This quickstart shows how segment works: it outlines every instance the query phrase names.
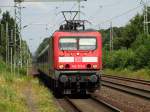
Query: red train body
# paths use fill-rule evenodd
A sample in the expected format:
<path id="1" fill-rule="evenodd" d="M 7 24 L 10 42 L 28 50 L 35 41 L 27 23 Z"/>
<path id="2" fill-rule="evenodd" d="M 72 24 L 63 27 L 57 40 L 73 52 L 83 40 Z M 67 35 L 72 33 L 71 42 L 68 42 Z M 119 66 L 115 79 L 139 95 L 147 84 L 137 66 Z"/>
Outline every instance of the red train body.
<path id="1" fill-rule="evenodd" d="M 100 33 L 96 31 L 71 31 L 73 32 L 65 31 L 56 31 L 50 39 L 49 46 L 39 55 L 38 60 L 37 58 L 39 70 L 49 75 L 51 79 L 51 83 L 55 89 L 59 90 L 59 91 L 63 92 L 66 90 L 71 90 L 71 92 L 84 91 L 84 92 L 89 91 L 93 92 L 98 89 L 99 89 L 100 85 L 100 71 L 102 68 L 102 38 Z"/>

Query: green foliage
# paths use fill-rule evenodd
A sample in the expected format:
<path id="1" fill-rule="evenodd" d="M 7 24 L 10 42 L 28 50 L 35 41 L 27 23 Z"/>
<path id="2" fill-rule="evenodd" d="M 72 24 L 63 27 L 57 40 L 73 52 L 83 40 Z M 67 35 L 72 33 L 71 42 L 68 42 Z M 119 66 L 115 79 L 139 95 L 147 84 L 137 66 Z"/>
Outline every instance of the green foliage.
<path id="1" fill-rule="evenodd" d="M 135 52 L 136 54 L 136 61 L 137 59 L 136 63 L 136 67 L 139 68 L 144 68 L 142 67 L 147 66 L 147 63 L 148 59 L 147 61 L 148 57 L 148 52 L 149 52 L 147 48 L 143 45 L 141 45 L 138 49 L 137 48 Z"/>
<path id="2" fill-rule="evenodd" d="M 111 52 L 105 52 L 104 57 L 103 55 L 103 60 L 105 64 L 104 66 L 108 68 L 112 68 L 113 69 L 117 68 L 121 69 L 124 68 L 128 68 L 132 69 L 134 68 L 133 66 L 135 62 L 135 56 L 134 52 L 130 49 L 126 50 L 128 49 L 123 49 L 116 51 L 109 53 Z"/>
<path id="3" fill-rule="evenodd" d="M 124 68 L 135 69 L 148 68 L 146 67 L 150 68 L 150 36 L 147 36 L 143 34 L 142 34 L 140 35 L 139 35 L 132 45 L 131 49 L 123 49 L 117 50 L 113 52 L 104 51 L 103 62 L 104 60 L 105 66 L 103 67 L 107 68 L 111 68 L 115 69 L 117 68 L 122 69 Z"/>
<path id="4" fill-rule="evenodd" d="M 42 85 L 40 85 L 38 79 L 33 78 L 25 76 L 20 75 L 18 76 L 8 73 L 10 72 L 5 73 L 4 69 L 2 73 L 0 73 L 0 112 L 28 112 L 32 110 L 38 111 L 41 112 L 50 112 L 48 111 L 55 112 L 61 112 L 57 107 L 54 102 L 53 97 L 49 90 Z M 3 74 L 5 75 L 2 75 Z"/>
<path id="5" fill-rule="evenodd" d="M 2 71 L 5 67 L 6 69 L 6 64 L 3 62 L 1 56 L 0 58 L 0 71 Z"/>
<path id="6" fill-rule="evenodd" d="M 133 49 L 135 49 L 136 58 L 135 56 L 136 59 L 136 62 L 135 66 L 137 69 L 141 68 L 145 68 L 147 65 L 149 68 L 150 60 L 150 36 L 143 35 L 139 35 L 139 36 L 136 41 L 135 41 L 133 45 Z"/>
<path id="7" fill-rule="evenodd" d="M 134 42 L 138 36 L 139 34 L 143 33 L 144 29 L 143 31 L 143 15 L 138 14 L 132 19 L 131 19 L 129 23 L 124 27 L 116 28 L 118 27 L 113 27 L 113 32 L 114 40 L 113 44 L 114 42 L 114 49 L 117 50 L 123 48 L 127 48 L 127 49 L 131 47 L 131 46 Z M 108 48 L 110 37 L 110 29 L 106 29 L 108 30 L 100 30 L 101 34 L 102 32 L 103 40 L 103 44 L 104 48 Z"/>
<path id="8" fill-rule="evenodd" d="M 110 41 L 109 29 L 101 31 L 103 36 L 104 52 L 103 58 L 104 66 L 105 68 L 122 69 L 127 68 L 131 70 L 133 70 L 145 68 L 150 68 L 150 35 L 149 36 L 144 33 L 143 22 L 144 21 L 143 18 L 144 18 L 143 14 L 138 14 L 132 19 L 131 19 L 129 23 L 124 27 L 116 28 L 117 27 L 112 28 L 114 29 L 114 42 L 113 40 L 114 46 L 114 51 L 110 53 L 108 50 L 109 50 L 109 39 Z M 148 19 L 150 19 L 150 13 L 148 15 Z M 147 9 L 150 11 L 150 7 Z M 150 31 L 148 32 L 150 33 Z M 150 28 L 150 25 L 149 26 Z"/>
<path id="9" fill-rule="evenodd" d="M 22 74 L 20 75 L 25 76 L 27 73 L 26 67 L 25 69 L 23 68 L 19 70 L 19 74 Z"/>
<path id="10" fill-rule="evenodd" d="M 10 15 L 8 11 L 5 13 L 3 13 L 2 18 L 1 20 L 0 18 L 0 23 L 2 31 L 2 38 L 1 39 L 2 43 L 1 41 L 0 53 L 3 58 L 4 60 L 6 56 L 6 38 L 10 37 L 10 33 L 11 35 L 10 31 L 13 30 L 14 30 L 14 26 L 15 22 L 14 20 Z M 6 24 L 8 24 L 8 31 L 7 33 L 6 31 Z M 19 38 L 17 34 L 16 39 L 18 39 Z M 7 34 L 6 36 L 6 32 Z"/>
<path id="11" fill-rule="evenodd" d="M 15 55 L 14 55 L 16 51 L 17 53 L 21 52 L 22 53 L 22 57 L 24 61 L 25 60 L 28 58 L 29 54 L 26 52 L 24 51 L 27 51 L 27 48 L 30 53 L 27 43 L 25 41 L 21 40 L 22 45 L 20 49 L 20 39 L 19 34 L 20 33 L 15 33 L 15 30 L 17 31 L 16 32 L 19 32 L 18 25 L 16 23 L 14 18 L 9 15 L 11 14 L 7 11 L 5 12 L 2 14 L 2 18 L 0 19 L 0 23 L 1 39 L 0 54 L 0 56 L 4 59 L 2 60 L 6 60 L 6 42 L 7 44 L 7 49 L 9 48 L 9 51 L 10 51 L 10 47 L 9 47 L 8 46 L 8 42 L 12 43 L 13 44 L 12 51 L 13 56 L 16 56 Z M 16 55 L 17 59 L 16 61 L 19 62 L 19 57 L 21 55 Z M 10 62 L 10 53 L 9 54 L 9 64 Z M 6 27 L 8 24 L 8 28 Z M 16 29 L 15 29 L 15 25 L 16 27 Z M 25 62 L 22 63 L 25 64 Z M 15 43 L 16 41 L 16 45 Z M 9 30 L 6 30 L 7 29 Z"/>

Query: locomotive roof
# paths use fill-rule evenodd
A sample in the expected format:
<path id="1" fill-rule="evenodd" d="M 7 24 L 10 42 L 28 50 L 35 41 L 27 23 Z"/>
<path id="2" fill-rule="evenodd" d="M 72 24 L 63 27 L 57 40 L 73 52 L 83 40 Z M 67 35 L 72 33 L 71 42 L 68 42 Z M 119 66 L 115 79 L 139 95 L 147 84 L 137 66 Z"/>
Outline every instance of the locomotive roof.
<path id="1" fill-rule="evenodd" d="M 92 29 L 88 29 L 84 30 L 57 30 L 54 32 L 98 32 L 98 30 Z"/>

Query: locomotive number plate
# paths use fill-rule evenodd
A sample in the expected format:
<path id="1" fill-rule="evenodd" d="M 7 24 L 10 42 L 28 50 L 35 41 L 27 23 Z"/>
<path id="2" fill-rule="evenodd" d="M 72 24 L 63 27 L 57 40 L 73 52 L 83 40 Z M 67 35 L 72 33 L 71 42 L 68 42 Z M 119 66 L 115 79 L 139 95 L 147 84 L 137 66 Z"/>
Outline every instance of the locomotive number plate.
<path id="1" fill-rule="evenodd" d="M 83 65 L 78 64 L 76 65 L 72 65 L 72 68 L 75 69 L 85 69 L 85 65 L 81 64 Z"/>
<path id="2" fill-rule="evenodd" d="M 82 57 L 75 57 L 74 60 L 75 58 L 75 62 L 82 62 Z"/>

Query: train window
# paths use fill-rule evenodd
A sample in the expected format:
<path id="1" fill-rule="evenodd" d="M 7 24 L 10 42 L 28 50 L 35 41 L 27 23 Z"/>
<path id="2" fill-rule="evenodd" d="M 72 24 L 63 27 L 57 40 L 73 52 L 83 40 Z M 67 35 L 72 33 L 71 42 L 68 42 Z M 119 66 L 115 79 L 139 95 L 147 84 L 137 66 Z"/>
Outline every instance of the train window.
<path id="1" fill-rule="evenodd" d="M 59 42 L 60 46 L 60 49 L 63 50 L 77 50 L 77 39 L 73 38 L 61 38 Z"/>
<path id="2" fill-rule="evenodd" d="M 97 48 L 97 44 L 96 39 L 95 37 L 87 37 L 89 38 L 83 37 L 62 37 L 61 39 L 60 37 L 59 44 L 60 50 L 95 50 Z"/>
<path id="3" fill-rule="evenodd" d="M 96 48 L 96 38 L 79 38 L 79 50 L 95 50 Z"/>

